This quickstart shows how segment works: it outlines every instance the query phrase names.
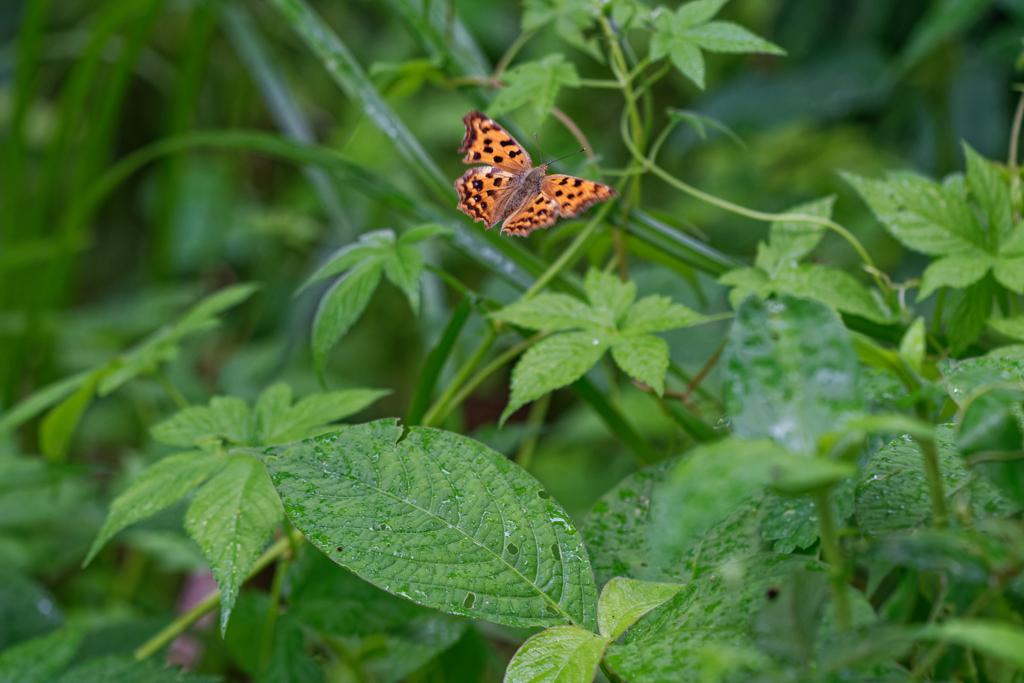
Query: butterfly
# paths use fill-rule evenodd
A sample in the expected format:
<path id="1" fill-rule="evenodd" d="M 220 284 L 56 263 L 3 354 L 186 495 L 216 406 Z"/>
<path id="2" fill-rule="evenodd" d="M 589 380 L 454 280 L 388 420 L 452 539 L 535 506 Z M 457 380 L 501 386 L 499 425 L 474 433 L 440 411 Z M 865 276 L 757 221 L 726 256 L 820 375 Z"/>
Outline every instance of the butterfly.
<path id="1" fill-rule="evenodd" d="M 454 186 L 460 198 L 458 208 L 476 221 L 483 221 L 488 230 L 502 220 L 501 233 L 525 237 L 536 229 L 551 227 L 559 217 L 574 218 L 594 204 L 617 196 L 617 190 L 606 185 L 568 175 L 556 174 L 546 175 L 549 164 L 534 167 L 529 154 L 509 133 L 493 120 L 478 111 L 472 111 L 462 119 L 467 130 L 458 153 L 465 153 L 464 162 L 490 164 L 472 168 L 455 181 Z"/>

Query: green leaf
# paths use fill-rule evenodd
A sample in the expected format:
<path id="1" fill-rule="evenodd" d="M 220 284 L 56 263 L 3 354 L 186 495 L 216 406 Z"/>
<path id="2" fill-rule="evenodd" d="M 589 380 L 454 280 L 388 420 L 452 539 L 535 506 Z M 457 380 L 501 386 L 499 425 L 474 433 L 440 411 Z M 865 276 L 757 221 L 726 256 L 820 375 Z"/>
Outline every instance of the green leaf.
<path id="1" fill-rule="evenodd" d="M 64 400 L 46 415 L 40 426 L 40 447 L 44 455 L 52 461 L 64 461 L 71 439 L 86 410 L 93 400 L 98 377 L 95 373 L 90 379 L 73 394 Z"/>
<path id="2" fill-rule="evenodd" d="M 688 453 L 688 457 L 676 467 L 656 491 L 657 503 L 652 506 L 653 523 L 651 529 L 651 537 L 656 559 L 662 560 L 663 549 L 683 547 L 728 516 L 739 504 L 761 490 L 770 482 L 772 473 L 789 454 L 770 440 L 765 439 L 750 441 L 731 437 L 721 441 L 696 447 Z M 800 458 L 806 464 L 810 464 L 810 459 Z"/>
<path id="3" fill-rule="evenodd" d="M 382 588 L 426 606 L 459 615 L 484 619 L 512 626 L 546 626 L 573 623 L 589 629 L 596 627 L 596 591 L 583 542 L 567 515 L 533 478 L 505 457 L 468 438 L 439 430 L 413 426 L 404 433 L 392 419 L 342 429 L 332 434 L 267 451 L 266 463 L 292 523 L 333 560 Z"/>
<path id="4" fill-rule="evenodd" d="M 238 591 L 281 517 L 281 505 L 265 470 L 259 462 L 247 456 L 235 455 L 228 457 L 223 469 L 197 492 L 185 516 L 185 528 L 200 548 L 210 565 L 221 591 L 221 633 L 226 628 Z"/>
<path id="5" fill-rule="evenodd" d="M 316 370 L 322 376 L 324 363 L 328 352 L 352 326 L 365 309 L 380 281 L 383 268 L 379 261 L 374 260 L 362 264 L 352 269 L 327 291 L 321 300 L 313 324 L 312 345 Z"/>
<path id="6" fill-rule="evenodd" d="M 606 326 L 613 328 L 620 322 L 630 309 L 636 297 L 636 284 L 631 281 L 623 282 L 615 275 L 592 268 L 587 271 L 584 282 L 584 289 L 594 311 L 606 321 Z"/>
<path id="7" fill-rule="evenodd" d="M 1018 316 L 1001 319 L 991 319 L 987 322 L 993 329 L 1006 336 L 1017 340 L 1024 341 L 1024 314 Z"/>
<path id="8" fill-rule="evenodd" d="M 948 641 L 965 648 L 969 648 L 989 656 L 1005 660 L 1019 667 L 1024 667 L 1024 631 L 1018 626 L 1007 622 L 979 619 L 950 619 L 945 622 L 927 627 L 922 631 L 921 638 Z"/>
<path id="9" fill-rule="evenodd" d="M 33 393 L 3 413 L 0 419 L 0 434 L 8 433 L 22 424 L 73 393 L 91 379 L 93 373 L 89 371 L 80 373 L 50 384 Z"/>
<path id="10" fill-rule="evenodd" d="M 1024 293 L 1024 257 L 1020 257 L 1008 258 L 1001 255 L 995 262 L 993 271 L 996 280 L 1005 287 L 1019 294 Z"/>
<path id="11" fill-rule="evenodd" d="M 807 549 L 819 539 L 818 507 L 814 498 L 807 496 L 789 496 L 770 494 L 764 496 L 759 508 L 760 530 L 765 541 L 772 542 L 772 551 L 779 553 L 791 553 L 797 549 Z M 853 496 L 855 481 L 851 478 L 840 482 L 831 492 L 829 498 L 835 520 L 847 520 L 853 512 Z"/>
<path id="12" fill-rule="evenodd" d="M 606 584 L 599 599 L 598 610 L 598 620 L 600 633 L 610 640 L 616 639 L 639 619 L 671 598 L 683 588 L 681 584 L 658 583 L 640 581 L 618 577 L 611 580 Z"/>
<path id="13" fill-rule="evenodd" d="M 890 317 L 880 306 L 869 290 L 851 275 L 839 269 L 818 264 L 803 264 L 791 269 L 782 270 L 771 284 L 761 289 L 763 293 L 773 292 L 818 300 L 835 310 L 860 316 L 873 321 L 884 323 L 889 322 Z"/>
<path id="14" fill-rule="evenodd" d="M 598 585 L 602 585 L 615 576 L 651 581 L 686 582 L 706 571 L 718 568 L 729 562 L 758 553 L 761 540 L 757 528 L 757 507 L 748 502 L 736 506 L 731 516 L 691 542 L 673 546 L 660 546 L 656 555 L 651 544 L 655 523 L 651 509 L 666 504 L 660 497 L 670 490 L 660 484 L 668 479 L 681 460 L 673 459 L 644 469 L 628 477 L 601 498 L 585 519 L 583 531 Z"/>
<path id="15" fill-rule="evenodd" d="M 856 490 L 854 511 L 859 528 L 870 538 L 880 537 L 891 532 L 923 526 L 931 519 L 932 512 L 927 479 L 920 450 L 909 436 L 902 436 L 881 447 L 868 461 Z M 939 425 L 937 439 L 940 471 L 946 497 L 963 496 L 971 511 L 971 516 L 976 519 L 994 516 L 1003 517 L 1018 508 L 985 478 L 974 478 L 966 469 L 955 445 L 955 427 L 951 425 Z"/>
<path id="16" fill-rule="evenodd" d="M 412 679 L 416 672 L 456 644 L 469 627 L 467 620 L 431 611 L 418 614 L 408 621 L 384 635 L 382 647 L 369 653 L 360 663 L 360 667 L 365 674 L 366 680 L 383 683 L 396 683 Z"/>
<path id="17" fill-rule="evenodd" d="M 744 267 L 730 270 L 720 276 L 718 280 L 721 284 L 732 287 L 728 294 L 730 305 L 737 310 L 743 302 L 752 295 L 762 296 L 762 292 L 770 293 L 771 289 L 769 276 L 764 270 L 758 267 Z"/>
<path id="18" fill-rule="evenodd" d="M 992 245 L 998 247 L 1013 228 L 1013 221 L 1008 184 L 992 163 L 979 155 L 965 142 L 961 142 L 967 162 L 966 181 L 972 195 L 979 203 L 987 219 L 989 240 Z"/>
<path id="19" fill-rule="evenodd" d="M 808 558 L 764 554 L 733 565 L 726 581 L 719 572 L 706 575 L 691 582 L 664 605 L 650 613 L 626 633 L 624 644 L 611 644 L 604 659 L 616 673 L 634 683 L 653 683 L 665 681 L 688 683 L 709 680 L 708 669 L 713 652 L 725 650 L 730 653 L 731 667 L 754 673 L 767 669 L 770 660 L 752 650 L 747 630 L 751 621 L 769 602 L 769 588 L 783 584 L 796 572 L 826 572 L 825 565 Z"/>
<path id="20" fill-rule="evenodd" d="M 54 683 L 216 683 L 220 679 L 184 672 L 152 659 L 139 661 L 127 656 L 109 656 L 93 659 L 74 667 L 55 680 Z"/>
<path id="21" fill-rule="evenodd" d="M 970 250 L 985 248 L 985 236 L 970 206 L 950 190 L 924 178 L 908 173 L 892 173 L 884 180 L 871 180 L 844 172 L 843 177 L 863 198 L 877 218 L 895 238 L 909 248 L 934 257 Z"/>
<path id="22" fill-rule="evenodd" d="M 506 87 L 500 90 L 488 109 L 488 115 L 495 117 L 518 108 L 529 102 L 533 102 L 533 109 L 538 118 L 544 119 L 550 112 L 562 87 L 580 87 L 580 81 L 576 68 L 571 62 L 565 61 L 563 55 L 557 53 L 549 55 L 541 60 L 525 63 L 508 70 L 501 75 Z"/>
<path id="23" fill-rule="evenodd" d="M 92 545 L 82 566 L 88 565 L 98 552 L 113 536 L 126 527 L 158 512 L 183 497 L 205 481 L 222 467 L 226 461 L 222 458 L 202 450 L 170 456 L 159 461 L 145 470 L 131 486 L 111 503 L 109 514 Z"/>
<path id="24" fill-rule="evenodd" d="M 773 221 L 770 226 L 767 245 L 759 248 L 755 265 L 767 272 L 771 276 L 776 276 L 781 269 L 796 267 L 801 259 L 810 254 L 824 235 L 826 230 L 825 226 L 802 221 Z M 826 197 L 789 208 L 783 213 L 790 214 L 802 213 L 830 219 L 836 195 L 830 195 Z"/>
<path id="25" fill-rule="evenodd" d="M 282 410 L 277 410 L 272 416 L 261 419 L 261 427 L 256 428 L 258 445 L 273 445 L 297 440 L 311 436 L 328 424 L 333 423 L 360 412 L 381 398 L 390 394 L 391 390 L 361 389 L 350 389 L 326 393 L 314 394 L 299 400 L 295 405 Z M 259 404 L 256 405 L 256 418 L 261 418 Z"/>
<path id="26" fill-rule="evenodd" d="M 418 316 L 420 303 L 419 286 L 419 279 L 423 270 L 423 259 L 418 249 L 412 246 L 402 246 L 397 248 L 394 254 L 384 261 L 384 272 L 388 279 L 405 293 L 414 314 Z"/>
<path id="27" fill-rule="evenodd" d="M 995 283 L 991 277 L 985 277 L 966 289 L 961 300 L 953 310 L 946 322 L 945 328 L 954 354 L 961 353 L 978 339 L 986 327 L 992 308 L 996 287 Z"/>
<path id="28" fill-rule="evenodd" d="M 557 389 L 572 383 L 581 377 L 603 356 L 609 345 L 608 334 L 599 330 L 587 330 L 558 334 L 542 339 L 527 350 L 517 363 L 512 373 L 509 402 L 500 419 L 501 424 L 521 406 Z"/>
<path id="29" fill-rule="evenodd" d="M 926 335 L 924 323 L 924 318 L 919 316 L 915 320 L 913 324 L 909 326 L 900 341 L 899 350 L 901 356 L 915 372 L 920 373 L 926 354 Z"/>
<path id="30" fill-rule="evenodd" d="M 712 21 L 703 25 L 695 27 L 686 31 L 685 36 L 694 43 L 705 50 L 718 53 L 754 53 L 783 55 L 787 54 L 782 48 L 757 36 L 739 25 L 730 22 Z"/>
<path id="31" fill-rule="evenodd" d="M 530 637 L 514 655 L 505 672 L 504 683 L 592 683 L 608 642 L 607 638 L 575 626 L 556 626 Z"/>
<path id="32" fill-rule="evenodd" d="M 968 456 L 985 451 L 1010 452 L 1022 450 L 1022 433 L 1016 417 L 1020 410 L 1020 405 L 1024 396 L 1023 392 L 1003 389 L 994 389 L 985 392 L 973 399 L 963 415 L 958 438 L 958 446 L 962 455 Z"/>
<path id="33" fill-rule="evenodd" d="M 576 298 L 566 294 L 545 292 L 527 300 L 520 300 L 489 315 L 492 319 L 510 323 L 517 326 L 537 330 L 568 330 L 586 328 L 602 328 L 611 326 L 609 321 L 585 303 Z"/>
<path id="34" fill-rule="evenodd" d="M 240 444 L 252 443 L 251 424 L 251 412 L 249 406 L 239 398 L 229 396 L 212 398 L 208 406 L 191 406 L 182 410 L 151 428 L 153 438 L 162 443 L 175 446 L 188 447 L 199 445 L 211 441 L 223 439 Z"/>
<path id="35" fill-rule="evenodd" d="M 336 276 L 365 261 L 382 260 L 393 252 L 395 241 L 394 231 L 388 229 L 367 232 L 361 235 L 358 241 L 348 244 L 337 251 L 305 281 L 298 291 L 301 292 L 314 283 Z"/>
<path id="36" fill-rule="evenodd" d="M 553 24 L 556 33 L 569 44 L 582 50 L 597 60 L 603 62 L 603 57 L 594 40 L 584 39 L 583 31 L 592 27 L 598 18 L 600 11 L 600 5 L 592 0 L 526 0 L 522 20 L 522 29 L 528 31 L 538 29 L 548 24 Z"/>
<path id="37" fill-rule="evenodd" d="M 434 223 L 430 223 L 415 227 L 402 234 L 397 241 L 397 247 L 407 246 L 427 240 L 437 236 L 444 236 L 449 237 L 454 235 L 455 231 L 450 227 Z"/>
<path id="38" fill-rule="evenodd" d="M 929 265 L 924 272 L 917 299 L 919 302 L 926 298 L 937 289 L 943 286 L 948 286 L 958 289 L 962 289 L 973 284 L 985 276 L 998 260 L 979 250 L 974 249 L 956 253 L 936 260 Z"/>
<path id="39" fill-rule="evenodd" d="M 747 438 L 769 436 L 794 453 L 812 454 L 816 452 L 818 437 L 835 429 L 861 409 L 862 399 L 857 389 L 858 361 L 847 332 L 831 310 L 817 302 L 783 296 L 771 302 L 750 298 L 738 310 L 724 353 L 724 392 L 735 435 Z"/>
<path id="40" fill-rule="evenodd" d="M 0 653 L 0 683 L 48 683 L 72 661 L 83 639 L 84 631 L 79 628 L 65 628 L 45 635 L 21 642 Z"/>
<path id="41" fill-rule="evenodd" d="M 321 683 L 325 680 L 322 665 L 306 651 L 306 637 L 301 623 L 296 621 L 290 611 L 278 619 L 275 628 L 269 661 L 258 679 L 261 683 Z"/>
<path id="42" fill-rule="evenodd" d="M 781 48 L 756 36 L 738 25 L 728 22 L 714 22 L 709 20 L 726 4 L 724 0 L 702 0 L 683 4 L 675 12 L 663 11 L 654 19 L 655 32 L 651 39 L 650 56 L 653 61 L 669 56 L 675 66 L 701 89 L 704 88 L 704 63 L 700 48 L 713 52 L 786 54 Z"/>
<path id="43" fill-rule="evenodd" d="M 633 334 L 670 330 L 690 325 L 701 320 L 706 317 L 680 304 L 673 303 L 669 297 L 654 295 L 650 295 L 642 298 L 631 307 L 622 325 L 623 332 Z"/>
<path id="44" fill-rule="evenodd" d="M 5 567 L 0 567 L 0 650 L 5 650 L 13 644 L 47 633 L 61 626 L 64 621 L 64 616 L 54 595 L 37 581 Z"/>
<path id="45" fill-rule="evenodd" d="M 612 357 L 618 366 L 630 376 L 652 388 L 659 397 L 664 393 L 664 380 L 669 364 L 669 349 L 666 340 L 648 334 L 644 334 L 637 336 L 613 337 L 611 348 Z"/>
<path id="46" fill-rule="evenodd" d="M 159 364 L 173 359 L 177 356 L 179 342 L 188 335 L 214 328 L 220 324 L 217 317 L 226 310 L 247 300 L 259 287 L 253 284 L 239 284 L 223 288 L 208 296 L 189 309 L 176 324 L 157 331 L 118 358 L 111 371 L 104 373 L 97 387 L 97 393 L 101 396 L 108 395 L 125 383 L 141 374 L 153 372 L 158 368 Z"/>

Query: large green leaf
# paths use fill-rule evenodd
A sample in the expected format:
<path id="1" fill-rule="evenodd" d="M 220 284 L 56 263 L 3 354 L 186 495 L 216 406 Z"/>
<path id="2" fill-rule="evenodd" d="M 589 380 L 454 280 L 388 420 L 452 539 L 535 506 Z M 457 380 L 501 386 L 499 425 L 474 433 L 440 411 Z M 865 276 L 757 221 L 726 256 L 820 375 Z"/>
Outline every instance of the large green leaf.
<path id="1" fill-rule="evenodd" d="M 250 407 L 242 400 L 235 397 L 213 397 L 208 406 L 191 406 L 180 411 L 171 417 L 153 426 L 151 430 L 153 437 L 159 442 L 174 446 L 189 447 L 199 445 L 205 442 L 222 439 L 241 444 L 251 443 L 251 432 Z"/>
<path id="2" fill-rule="evenodd" d="M 649 334 L 642 334 L 637 336 L 621 336 L 613 339 L 611 349 L 612 356 L 618 366 L 630 376 L 652 388 L 659 397 L 664 393 L 664 378 L 669 365 L 669 347 L 665 340 Z"/>
<path id="3" fill-rule="evenodd" d="M 54 679 L 57 674 L 67 666 L 75 655 L 82 641 L 84 633 L 81 628 L 65 628 L 21 643 L 0 653 L 0 683 L 48 683 Z"/>
<path id="4" fill-rule="evenodd" d="M 685 582 L 707 570 L 719 567 L 730 561 L 751 556 L 757 552 L 760 542 L 757 520 L 758 507 L 749 501 L 736 506 L 732 514 L 693 542 L 674 546 L 659 546 L 657 555 L 651 542 L 655 521 L 651 513 L 652 506 L 665 504 L 661 497 L 667 491 L 661 484 L 681 461 L 673 460 L 648 467 L 628 477 L 601 498 L 588 515 L 582 527 L 598 585 L 603 585 L 615 576 L 658 582 Z"/>
<path id="5" fill-rule="evenodd" d="M 333 560 L 384 589 L 430 607 L 514 626 L 546 626 L 573 623 L 592 630 L 596 625 L 596 590 L 582 539 L 563 510 L 534 479 L 503 456 L 470 439 L 440 430 L 416 427 L 403 431 L 392 419 L 357 426 L 295 444 L 267 450 L 266 463 L 292 523 Z"/>
<path id="6" fill-rule="evenodd" d="M 655 31 L 651 40 L 650 59 L 659 59 L 668 55 L 674 65 L 700 88 L 704 89 L 704 65 L 701 49 L 713 52 L 785 54 L 784 50 L 731 22 L 710 21 L 727 0 L 699 0 L 681 5 L 675 12 L 661 11 L 654 20 Z"/>
<path id="7" fill-rule="evenodd" d="M 605 326 L 613 328 L 618 325 L 630 310 L 636 297 L 636 284 L 631 281 L 623 282 L 616 275 L 591 268 L 586 274 L 584 282 L 584 289 L 593 309 L 605 322 Z"/>
<path id="8" fill-rule="evenodd" d="M 580 79 L 575 67 L 571 62 L 567 62 L 561 54 L 556 53 L 548 55 L 537 61 L 523 63 L 503 73 L 501 77 L 505 84 L 487 110 L 489 115 L 497 116 L 532 102 L 534 112 L 541 120 L 549 114 L 561 89 L 565 87 L 579 87 Z"/>
<path id="9" fill-rule="evenodd" d="M 794 267 L 816 247 L 827 230 L 823 225 L 801 221 L 775 221 L 770 224 L 768 242 L 759 245 L 755 265 L 774 277 L 782 269 Z M 832 195 L 824 198 L 801 204 L 787 209 L 786 214 L 801 213 L 830 219 L 836 196 Z"/>
<path id="10" fill-rule="evenodd" d="M 883 323 L 888 322 L 890 317 L 873 296 L 871 291 L 850 274 L 836 268 L 812 263 L 808 263 L 780 271 L 774 279 L 758 289 L 762 296 L 772 293 L 785 294 L 818 300 L 835 310 L 859 316 L 874 321 Z"/>
<path id="11" fill-rule="evenodd" d="M 87 565 L 101 548 L 116 534 L 127 526 L 154 514 L 183 497 L 219 470 L 226 463 L 223 458 L 201 450 L 167 457 L 146 469 L 130 487 L 111 503 L 109 514 L 91 547 L 83 565 Z"/>
<path id="12" fill-rule="evenodd" d="M 1024 667 L 1024 631 L 1018 625 L 1000 621 L 981 619 L 953 619 L 928 627 L 921 633 L 921 638 L 947 641 L 1011 663 L 1018 667 Z"/>
<path id="13" fill-rule="evenodd" d="M 327 353 L 349 329 L 363 312 L 381 279 L 383 267 L 380 261 L 370 260 L 351 270 L 336 283 L 321 299 L 313 325 L 312 341 L 315 364 L 318 372 L 322 373 Z"/>
<path id="14" fill-rule="evenodd" d="M 965 142 L 962 144 L 967 163 L 966 182 L 970 189 L 971 195 L 977 200 L 985 215 L 987 222 L 989 243 L 993 246 L 998 246 L 1013 228 L 1013 218 L 1008 185 L 998 169 L 989 161 L 982 157 Z"/>
<path id="15" fill-rule="evenodd" d="M 185 528 L 198 545 L 209 563 L 221 590 L 221 631 L 225 629 L 239 589 L 281 517 L 281 505 L 264 469 L 259 462 L 247 456 L 233 455 L 228 458 L 223 470 L 198 491 L 185 516 Z"/>
<path id="16" fill-rule="evenodd" d="M 899 530 L 918 527 L 930 520 L 932 512 L 927 479 L 920 450 L 909 436 L 903 436 L 886 444 L 873 455 L 864 469 L 862 478 L 855 491 L 855 514 L 859 527 L 871 538 Z M 944 490 L 948 497 L 958 496 L 971 506 L 972 516 L 978 519 L 993 516 L 1002 517 L 1013 512 L 1017 507 L 984 478 L 972 479 L 955 447 L 955 428 L 951 425 L 941 425 L 938 430 L 938 455 Z"/>
<path id="17" fill-rule="evenodd" d="M 598 616 L 600 634 L 612 640 L 616 639 L 641 617 L 670 599 L 684 587 L 680 584 L 658 583 L 638 581 L 632 579 L 617 577 L 608 582 L 604 588 L 599 599 Z"/>
<path id="18" fill-rule="evenodd" d="M 818 302 L 783 296 L 771 302 L 750 298 L 739 308 L 724 354 L 724 391 L 735 435 L 750 438 L 767 436 L 794 453 L 816 453 L 818 437 L 838 428 L 861 408 L 862 400 L 857 388 L 858 362 L 848 334 L 833 312 Z"/>
<path id="19" fill-rule="evenodd" d="M 951 190 L 919 176 L 907 173 L 892 173 L 884 180 L 871 180 L 846 173 L 842 175 L 858 192 L 878 219 L 893 236 L 909 248 L 934 257 L 974 249 L 985 249 L 985 238 L 980 225 L 970 206 Z"/>
<path id="20" fill-rule="evenodd" d="M 534 330 L 567 330 L 585 328 L 596 328 L 609 327 L 608 321 L 590 306 L 575 297 L 566 294 L 545 292 L 539 294 L 531 299 L 518 301 L 491 314 L 491 318 Z"/>
<path id="21" fill-rule="evenodd" d="M 90 660 L 71 669 L 54 681 L 54 683 L 217 683 L 218 678 L 184 672 L 154 660 L 136 661 L 132 657 L 110 656 Z"/>
<path id="22" fill-rule="evenodd" d="M 621 326 L 622 331 L 633 334 L 663 331 L 674 329 L 692 324 L 700 320 L 703 316 L 682 305 L 673 302 L 667 296 L 651 295 L 642 298 L 630 308 Z"/>
<path id="23" fill-rule="evenodd" d="M 503 412 L 500 420 L 501 424 L 521 406 L 546 394 L 572 383 L 584 375 L 604 354 L 608 347 L 608 333 L 594 329 L 554 335 L 543 339 L 529 348 L 516 365 L 512 374 L 509 403 Z"/>
<path id="24" fill-rule="evenodd" d="M 940 287 L 945 286 L 962 289 L 973 284 L 986 275 L 996 262 L 995 258 L 978 249 L 970 249 L 940 258 L 934 261 L 925 269 L 918 295 L 918 301 L 923 300 Z"/>
<path id="25" fill-rule="evenodd" d="M 591 683 L 609 640 L 591 631 L 574 626 L 556 626 L 534 635 L 521 646 L 509 663 L 505 673 L 504 683 Z"/>

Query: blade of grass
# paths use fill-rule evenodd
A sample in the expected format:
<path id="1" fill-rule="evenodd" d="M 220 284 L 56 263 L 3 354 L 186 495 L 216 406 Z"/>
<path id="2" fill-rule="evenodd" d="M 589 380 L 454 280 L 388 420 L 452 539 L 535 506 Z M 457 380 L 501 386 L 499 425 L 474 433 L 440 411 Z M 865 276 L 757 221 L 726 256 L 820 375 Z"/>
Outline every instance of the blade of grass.
<path id="1" fill-rule="evenodd" d="M 329 25 L 303 0 L 271 0 L 294 30 L 320 60 L 333 79 L 346 94 L 382 132 L 390 138 L 403 158 L 436 197 L 447 203 L 453 199 L 453 187 L 435 162 L 379 93 L 353 54 Z"/>
<path id="2" fill-rule="evenodd" d="M 454 312 L 441 339 L 428 356 L 416 386 L 413 398 L 408 409 L 404 422 L 408 426 L 419 425 L 429 406 L 439 376 L 452 351 L 461 332 L 472 311 L 473 303 L 469 297 L 464 297 Z"/>
<path id="3" fill-rule="evenodd" d="M 449 74 L 454 77 L 466 76 L 487 77 L 491 70 L 486 58 L 472 37 L 455 14 L 452 4 L 427 1 L 427 8 L 421 0 L 389 0 L 389 4 L 395 13 L 404 21 L 410 32 L 425 51 L 433 57 L 442 59 Z"/>
<path id="4" fill-rule="evenodd" d="M 276 126 L 290 138 L 310 144 L 316 143 L 312 129 L 297 103 L 283 75 L 279 70 L 251 15 L 242 3 L 233 2 L 222 7 L 221 18 L 225 33 L 255 83 Z M 345 212 L 335 187 L 327 174 L 322 169 L 306 166 L 303 171 L 314 189 L 341 242 L 348 242 L 355 236 L 356 230 Z"/>
<path id="5" fill-rule="evenodd" d="M 217 14 L 213 3 L 199 3 L 191 13 L 180 60 L 180 64 L 164 126 L 165 134 L 171 136 L 187 132 L 191 127 L 191 119 L 196 106 L 207 60 L 208 49 L 217 25 Z M 150 254 L 150 277 L 159 281 L 167 278 L 172 270 L 173 215 L 185 167 L 184 155 L 172 155 L 164 162 L 161 174 Z"/>
<path id="6" fill-rule="evenodd" d="M 641 210 L 630 211 L 630 219 L 626 227 L 627 231 L 638 239 L 662 251 L 666 254 L 692 267 L 717 277 L 727 271 L 742 266 L 742 263 L 696 239 L 677 230 Z"/>

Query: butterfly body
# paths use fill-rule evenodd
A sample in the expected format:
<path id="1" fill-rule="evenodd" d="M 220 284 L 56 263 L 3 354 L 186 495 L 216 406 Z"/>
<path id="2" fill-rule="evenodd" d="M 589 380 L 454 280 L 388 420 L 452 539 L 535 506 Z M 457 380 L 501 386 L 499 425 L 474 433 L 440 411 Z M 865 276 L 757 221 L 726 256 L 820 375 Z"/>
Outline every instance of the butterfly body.
<path id="1" fill-rule="evenodd" d="M 559 217 L 574 218 L 595 203 L 609 199 L 618 194 L 614 189 L 603 184 L 567 175 L 547 175 L 549 163 L 535 167 L 525 149 L 496 122 L 476 110 L 463 117 L 467 132 L 458 152 L 465 153 L 464 162 L 490 164 L 472 168 L 455 181 L 455 187 L 460 199 L 458 208 L 476 221 L 483 221 L 488 229 L 502 221 L 502 232 L 525 237 L 535 229 L 550 227 Z"/>

